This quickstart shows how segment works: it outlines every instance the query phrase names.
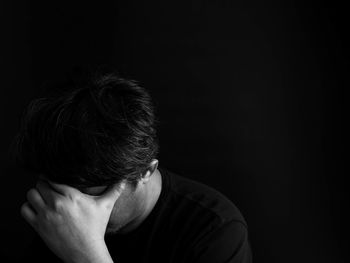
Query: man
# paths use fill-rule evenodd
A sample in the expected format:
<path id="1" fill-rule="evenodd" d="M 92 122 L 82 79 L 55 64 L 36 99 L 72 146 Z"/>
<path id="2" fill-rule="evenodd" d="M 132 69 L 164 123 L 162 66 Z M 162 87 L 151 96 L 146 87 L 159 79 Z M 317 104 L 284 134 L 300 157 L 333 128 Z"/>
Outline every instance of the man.
<path id="1" fill-rule="evenodd" d="M 91 75 L 80 79 L 73 79 L 53 88 L 43 97 L 32 101 L 23 116 L 21 129 L 15 141 L 16 159 L 19 165 L 28 171 L 38 176 L 36 186 L 27 192 L 27 201 L 21 208 L 21 213 L 24 218 L 35 230 L 40 238 L 31 251 L 32 255 L 26 255 L 27 259 L 31 258 L 35 262 L 115 262 L 189 262 L 194 263 L 215 262 L 219 263 L 236 262 L 252 262 L 252 255 L 248 237 L 248 228 L 246 222 L 237 207 L 220 193 L 209 187 L 185 178 L 158 166 L 157 156 L 159 147 L 156 132 L 156 120 L 150 95 L 134 81 L 123 79 L 115 73 Z"/>

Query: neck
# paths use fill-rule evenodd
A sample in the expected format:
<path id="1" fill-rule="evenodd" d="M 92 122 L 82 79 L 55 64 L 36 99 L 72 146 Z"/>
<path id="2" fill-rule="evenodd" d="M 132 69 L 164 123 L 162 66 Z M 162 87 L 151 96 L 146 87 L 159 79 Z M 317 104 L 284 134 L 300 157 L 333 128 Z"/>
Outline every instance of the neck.
<path id="1" fill-rule="evenodd" d="M 119 233 L 124 234 L 132 231 L 138 227 L 148 216 L 151 212 L 155 206 L 159 198 L 161 192 L 162 186 L 162 181 L 161 174 L 157 168 L 152 175 L 149 182 L 142 187 L 144 188 L 141 192 L 138 198 L 140 205 L 139 209 L 136 209 L 133 219 L 122 228 L 120 229 Z"/>

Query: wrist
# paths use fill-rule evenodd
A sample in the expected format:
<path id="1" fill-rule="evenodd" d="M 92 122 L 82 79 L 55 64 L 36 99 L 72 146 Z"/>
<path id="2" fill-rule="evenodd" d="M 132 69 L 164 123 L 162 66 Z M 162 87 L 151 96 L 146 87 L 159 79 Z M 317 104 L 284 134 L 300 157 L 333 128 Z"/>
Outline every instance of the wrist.
<path id="1" fill-rule="evenodd" d="M 94 247 L 94 248 L 88 251 L 84 255 L 78 256 L 67 261 L 67 263 L 114 263 L 110 255 L 106 245 L 103 242 L 103 244 L 95 246 Z"/>

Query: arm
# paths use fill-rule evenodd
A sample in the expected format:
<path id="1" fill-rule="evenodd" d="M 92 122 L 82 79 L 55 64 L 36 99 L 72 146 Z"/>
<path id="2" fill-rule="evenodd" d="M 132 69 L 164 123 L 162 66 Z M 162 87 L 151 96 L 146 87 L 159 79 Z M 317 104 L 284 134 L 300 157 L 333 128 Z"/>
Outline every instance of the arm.
<path id="1" fill-rule="evenodd" d="M 53 253 L 67 263 L 112 263 L 113 261 L 106 246 L 104 239 L 107 224 L 115 202 L 119 198 L 120 194 L 124 187 L 123 183 L 120 188 L 114 187 L 101 196 L 90 196 L 82 193 L 74 188 L 64 185 L 43 182 L 39 182 L 35 188 L 29 190 L 27 196 L 28 202 L 22 205 L 21 210 L 22 215 L 26 220 L 34 229 Z"/>

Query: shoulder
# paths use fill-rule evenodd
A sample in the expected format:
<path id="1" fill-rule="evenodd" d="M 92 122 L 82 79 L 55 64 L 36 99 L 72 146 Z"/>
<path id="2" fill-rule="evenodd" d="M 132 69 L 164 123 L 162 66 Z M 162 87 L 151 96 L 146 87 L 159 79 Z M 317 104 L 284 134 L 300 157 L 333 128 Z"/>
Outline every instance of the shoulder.
<path id="1" fill-rule="evenodd" d="M 199 262 L 203 263 L 212 262 L 251 262 L 252 255 L 248 235 L 248 226 L 242 214 L 235 204 L 224 195 L 217 190 L 207 185 L 187 178 L 167 170 L 163 169 L 160 171 L 165 180 L 167 196 L 167 212 L 165 213 L 168 217 L 166 221 L 168 226 L 172 229 L 176 229 L 175 233 L 171 232 L 176 240 L 181 240 L 181 244 L 184 244 L 183 251 L 188 251 L 188 255 L 184 252 L 191 260 L 190 262 Z"/>
<path id="2" fill-rule="evenodd" d="M 248 227 L 246 221 L 237 206 L 232 201 L 219 191 L 209 186 L 197 181 L 188 178 L 163 168 L 159 170 L 164 173 L 164 177 L 166 177 L 169 182 L 169 192 L 176 196 L 177 202 L 181 202 L 190 204 L 198 210 L 207 216 L 211 216 L 217 223 L 219 225 L 234 221 L 239 222 L 247 228 Z"/>

